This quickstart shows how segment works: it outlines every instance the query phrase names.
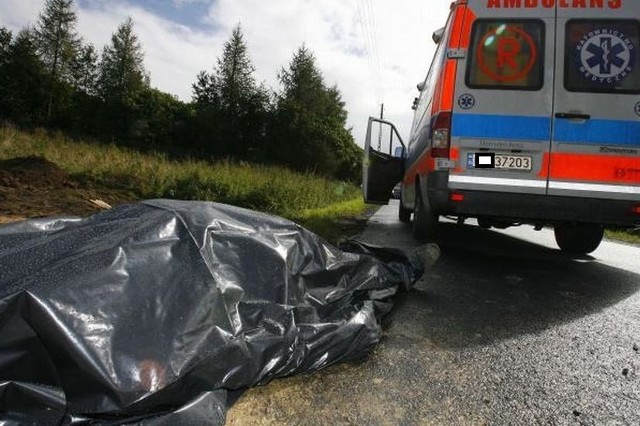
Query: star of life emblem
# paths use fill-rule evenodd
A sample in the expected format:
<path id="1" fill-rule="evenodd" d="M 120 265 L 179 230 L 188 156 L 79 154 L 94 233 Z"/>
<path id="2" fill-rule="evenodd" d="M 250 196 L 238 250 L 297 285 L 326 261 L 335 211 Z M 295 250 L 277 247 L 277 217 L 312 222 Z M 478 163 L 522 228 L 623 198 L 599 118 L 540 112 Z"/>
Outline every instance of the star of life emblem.
<path id="1" fill-rule="evenodd" d="M 601 28 L 591 31 L 583 36 L 577 45 L 579 69 L 584 78 L 596 84 L 617 85 L 632 72 L 635 65 L 635 47 L 631 40 L 622 32 L 614 29 Z"/>

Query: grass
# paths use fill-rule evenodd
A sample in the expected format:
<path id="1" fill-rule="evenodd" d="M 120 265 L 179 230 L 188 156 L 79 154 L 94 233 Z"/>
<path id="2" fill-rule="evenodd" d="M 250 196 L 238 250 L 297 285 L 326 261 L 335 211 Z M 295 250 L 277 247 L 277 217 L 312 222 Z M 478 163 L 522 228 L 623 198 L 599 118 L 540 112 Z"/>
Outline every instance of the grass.
<path id="1" fill-rule="evenodd" d="M 344 236 L 346 230 L 357 224 L 352 221 L 356 218 L 361 218 L 363 214 L 368 208 L 361 197 L 358 198 L 334 204 L 321 208 L 304 210 L 293 215 L 291 219 L 299 223 L 303 224 L 308 228 L 313 230 L 320 235 L 322 235 L 330 241 L 337 241 Z"/>
<path id="2" fill-rule="evenodd" d="M 335 238 L 339 231 L 340 221 L 349 216 L 359 216 L 365 209 L 359 188 L 352 184 L 319 177 L 310 173 L 297 173 L 285 168 L 257 165 L 227 161 L 209 162 L 198 160 L 174 161 L 161 154 L 146 154 L 113 145 L 105 145 L 89 141 L 74 141 L 60 133 L 52 134 L 45 131 L 24 132 L 9 126 L 0 127 L 0 160 L 28 156 L 40 156 L 55 163 L 79 182 L 87 181 L 111 188 L 125 188 L 132 191 L 139 199 L 164 198 L 216 201 L 283 216 L 297 221 L 329 239 Z"/>
<path id="3" fill-rule="evenodd" d="M 630 229 L 623 229 L 607 228 L 605 231 L 605 237 L 609 239 L 619 240 L 625 242 L 635 244 L 640 244 L 640 228 Z"/>

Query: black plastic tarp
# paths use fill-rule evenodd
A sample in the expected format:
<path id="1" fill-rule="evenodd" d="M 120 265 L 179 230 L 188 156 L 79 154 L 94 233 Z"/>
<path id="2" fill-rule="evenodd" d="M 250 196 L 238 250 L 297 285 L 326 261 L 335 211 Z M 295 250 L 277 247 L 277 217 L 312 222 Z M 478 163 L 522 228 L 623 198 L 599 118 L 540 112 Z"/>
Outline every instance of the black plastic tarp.
<path id="1" fill-rule="evenodd" d="M 342 251 L 289 220 L 217 203 L 154 200 L 120 207 L 86 218 L 35 219 L 0 226 L 0 419 L 7 424 L 133 423 L 162 424 L 224 423 L 228 391 L 263 384 L 274 378 L 312 370 L 366 355 L 381 338 L 379 318 L 391 309 L 389 298 L 401 288 L 408 288 L 421 274 L 421 264 L 397 251 L 374 249 L 352 242 Z"/>

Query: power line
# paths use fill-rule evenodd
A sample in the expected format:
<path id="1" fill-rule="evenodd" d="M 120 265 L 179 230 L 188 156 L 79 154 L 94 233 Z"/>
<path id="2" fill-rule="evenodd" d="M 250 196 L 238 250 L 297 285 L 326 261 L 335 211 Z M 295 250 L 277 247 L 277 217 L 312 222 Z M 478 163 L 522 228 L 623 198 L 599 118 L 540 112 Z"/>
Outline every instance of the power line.
<path id="1" fill-rule="evenodd" d="M 373 0 L 368 0 L 367 3 L 372 28 L 373 42 L 373 48 L 376 70 L 376 74 L 378 82 L 378 89 L 381 103 L 383 100 L 383 94 L 384 96 L 382 81 L 382 70 L 379 52 L 379 46 L 377 34 L 377 26 L 375 16 L 375 12 L 373 8 Z"/>
<path id="2" fill-rule="evenodd" d="M 380 57 L 378 51 L 376 30 L 376 26 L 373 14 L 373 10 L 371 2 L 366 0 L 360 0 L 358 4 L 358 9 L 362 32 L 364 38 L 368 63 L 371 76 L 378 101 L 383 102 Z"/>

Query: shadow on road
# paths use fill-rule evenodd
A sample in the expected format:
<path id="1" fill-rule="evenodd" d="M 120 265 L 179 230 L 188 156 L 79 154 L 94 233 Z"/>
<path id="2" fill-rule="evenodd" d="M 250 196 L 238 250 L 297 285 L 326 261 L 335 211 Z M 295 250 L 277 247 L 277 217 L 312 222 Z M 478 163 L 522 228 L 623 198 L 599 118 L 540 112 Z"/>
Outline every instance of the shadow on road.
<path id="1" fill-rule="evenodd" d="M 459 226 L 443 223 L 443 236 L 439 242 L 442 252 L 441 258 L 414 290 L 398 297 L 389 332 L 393 333 L 394 324 L 403 327 L 411 323 L 412 332 L 440 346 L 455 347 L 484 344 L 524 334 L 542 331 L 556 324 L 572 321 L 602 310 L 623 300 L 640 290 L 640 275 L 598 263 L 588 256 L 576 260 L 556 250 L 505 235 L 471 226 Z"/>

